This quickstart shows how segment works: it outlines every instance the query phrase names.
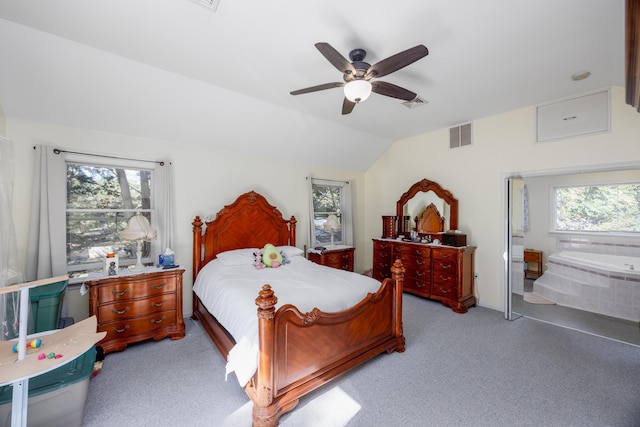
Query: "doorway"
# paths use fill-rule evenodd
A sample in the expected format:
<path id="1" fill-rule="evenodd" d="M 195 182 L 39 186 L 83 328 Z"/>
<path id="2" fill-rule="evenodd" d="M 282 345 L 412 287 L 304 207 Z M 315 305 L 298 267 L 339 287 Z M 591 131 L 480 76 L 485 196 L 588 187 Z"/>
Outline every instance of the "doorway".
<path id="1" fill-rule="evenodd" d="M 536 304 L 525 301 L 523 293 L 532 291 L 536 278 L 524 275 L 525 265 L 524 253 L 525 249 L 543 252 L 543 273 L 546 269 L 547 256 L 555 252 L 558 236 L 551 232 L 551 203 L 549 195 L 551 183 L 564 182 L 595 182 L 605 179 L 619 180 L 621 176 L 640 181 L 640 164 L 625 164 L 579 170 L 561 170 L 538 172 L 504 176 L 503 195 L 504 252 L 505 318 L 511 320 L 525 317 L 640 346 L 640 326 L 638 321 L 617 318 L 554 304 Z"/>

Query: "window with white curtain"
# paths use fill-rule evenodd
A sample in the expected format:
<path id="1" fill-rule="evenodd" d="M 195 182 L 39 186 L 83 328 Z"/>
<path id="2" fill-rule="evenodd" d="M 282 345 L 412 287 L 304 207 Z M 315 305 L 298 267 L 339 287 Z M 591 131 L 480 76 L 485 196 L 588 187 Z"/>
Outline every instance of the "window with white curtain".
<path id="1" fill-rule="evenodd" d="M 310 243 L 312 247 L 329 245 L 332 240 L 332 232 L 333 234 L 333 241 L 335 245 L 353 245 L 352 206 L 350 184 L 346 181 L 336 181 L 311 178 L 309 180 L 311 223 Z M 331 215 L 336 215 L 340 224 L 340 229 L 336 231 L 326 231 L 324 225 L 327 219 Z"/>

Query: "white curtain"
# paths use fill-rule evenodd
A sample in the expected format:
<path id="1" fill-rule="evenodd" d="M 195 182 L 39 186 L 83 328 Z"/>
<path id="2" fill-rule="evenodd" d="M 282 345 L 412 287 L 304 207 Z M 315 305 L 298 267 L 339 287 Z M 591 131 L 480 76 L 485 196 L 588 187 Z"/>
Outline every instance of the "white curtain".
<path id="1" fill-rule="evenodd" d="M 36 153 L 33 182 L 31 215 L 27 256 L 27 280 L 35 280 L 67 274 L 66 243 L 66 160 L 77 161 L 94 162 L 102 164 L 114 164 L 110 159 L 95 155 L 61 151 L 48 146 L 37 145 L 35 149 Z M 154 170 L 153 183 L 155 190 L 155 202 L 156 222 L 153 227 L 158 228 L 160 240 L 152 242 L 152 254 L 161 252 L 168 247 L 173 249 L 173 170 L 170 162 L 156 162 L 121 159 L 114 163 L 130 164 L 135 167 L 146 167 Z"/>
<path id="2" fill-rule="evenodd" d="M 53 147 L 38 145 L 35 149 L 35 159 L 33 181 L 31 212 L 27 253 L 27 279 L 31 281 L 63 275 L 67 273 L 66 250 L 66 221 L 65 216 L 66 194 L 66 167 L 64 158 L 59 154 L 54 153 Z"/>
<path id="3" fill-rule="evenodd" d="M 157 168 L 155 176 L 157 204 L 156 210 L 157 214 L 160 243 L 159 251 L 162 252 L 167 248 L 174 249 L 174 218 L 173 185 L 173 167 L 171 162 L 165 162 Z"/>
<path id="4" fill-rule="evenodd" d="M 0 233 L 1 237 L 0 242 L 0 288 L 24 282 L 24 276 L 22 272 L 22 266 L 18 254 L 12 208 L 14 175 L 14 154 L 13 143 L 9 140 L 0 136 Z M 5 340 L 15 336 L 15 326 L 18 320 L 18 312 L 16 308 L 16 298 L 7 298 L 6 294 L 0 301 L 0 315 L 3 320 L 0 328 L 0 332 Z M 13 305 L 13 310 L 6 310 L 8 305 Z"/>
<path id="5" fill-rule="evenodd" d="M 313 184 L 341 187 L 341 215 L 342 237 L 342 244 L 349 246 L 353 246 L 353 214 L 351 188 L 350 182 L 344 181 L 336 181 L 319 179 L 307 177 L 309 200 L 310 229 L 309 242 L 311 246 L 316 246 L 315 233 L 313 197 Z"/>

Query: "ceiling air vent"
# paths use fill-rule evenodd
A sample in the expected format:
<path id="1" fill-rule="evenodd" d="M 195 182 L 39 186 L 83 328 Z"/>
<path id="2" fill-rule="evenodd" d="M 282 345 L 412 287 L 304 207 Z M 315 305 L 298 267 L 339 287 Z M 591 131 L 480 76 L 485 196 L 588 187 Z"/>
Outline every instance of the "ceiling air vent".
<path id="1" fill-rule="evenodd" d="M 428 103 L 429 102 L 423 99 L 418 96 L 412 100 L 401 103 L 408 108 L 412 109 Z"/>
<path id="2" fill-rule="evenodd" d="M 471 122 L 460 126 L 450 128 L 450 148 L 454 148 L 464 146 L 471 145 Z"/>
<path id="3" fill-rule="evenodd" d="M 207 8 L 213 10 L 211 11 L 216 11 L 218 7 L 220 0 L 190 0 L 192 1 Z"/>

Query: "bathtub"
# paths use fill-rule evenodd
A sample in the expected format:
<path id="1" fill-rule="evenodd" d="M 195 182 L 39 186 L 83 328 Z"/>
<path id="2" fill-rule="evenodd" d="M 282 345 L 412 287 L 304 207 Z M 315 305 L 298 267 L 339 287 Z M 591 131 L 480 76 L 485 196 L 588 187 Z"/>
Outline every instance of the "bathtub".
<path id="1" fill-rule="evenodd" d="M 571 251 L 561 251 L 561 252 L 550 255 L 549 260 L 560 263 L 565 262 L 570 265 L 577 265 L 594 268 L 611 272 L 624 272 L 640 270 L 640 258 L 605 254 Z"/>
<path id="2" fill-rule="evenodd" d="M 572 251 L 562 251 L 548 256 L 546 265 L 547 269 L 540 278 L 535 281 L 533 287 L 534 292 L 561 305 L 634 321 L 640 320 L 640 258 L 634 257 Z"/>

